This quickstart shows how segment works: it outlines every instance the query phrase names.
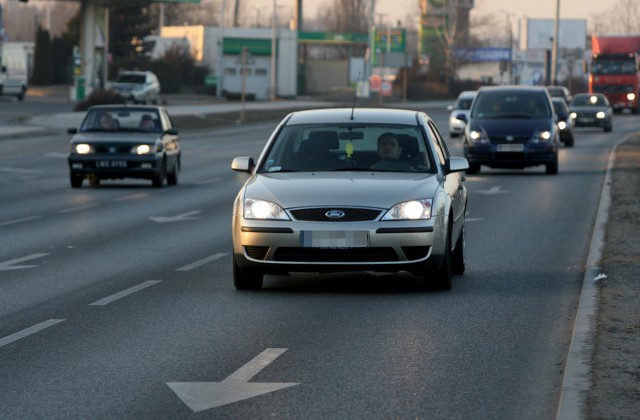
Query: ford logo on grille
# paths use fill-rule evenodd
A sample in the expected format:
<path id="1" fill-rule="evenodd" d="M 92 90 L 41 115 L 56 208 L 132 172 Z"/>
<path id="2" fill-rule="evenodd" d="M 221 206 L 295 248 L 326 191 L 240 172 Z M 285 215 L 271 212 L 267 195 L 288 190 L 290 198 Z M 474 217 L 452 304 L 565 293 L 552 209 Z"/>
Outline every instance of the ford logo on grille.
<path id="1" fill-rule="evenodd" d="M 340 219 L 344 217 L 346 213 L 340 210 L 330 210 L 325 213 L 325 215 L 326 217 L 332 219 Z"/>
<path id="2" fill-rule="evenodd" d="M 507 141 L 512 142 L 514 139 L 514 137 L 510 135 L 509 134 L 506 138 Z"/>

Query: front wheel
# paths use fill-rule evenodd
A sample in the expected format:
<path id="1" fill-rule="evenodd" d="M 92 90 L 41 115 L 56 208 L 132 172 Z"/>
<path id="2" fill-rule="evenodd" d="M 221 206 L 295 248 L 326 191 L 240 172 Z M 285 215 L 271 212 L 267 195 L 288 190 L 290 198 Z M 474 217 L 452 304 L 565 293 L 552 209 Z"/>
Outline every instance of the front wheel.
<path id="1" fill-rule="evenodd" d="M 443 259 L 440 266 L 432 275 L 428 273 L 423 276 L 423 280 L 425 287 L 432 287 L 438 290 L 450 290 L 452 287 L 452 263 L 451 240 L 451 221 L 450 223 L 447 235 Z"/>
<path id="2" fill-rule="evenodd" d="M 464 273 L 466 266 L 466 236 L 465 221 L 463 218 L 462 224 L 462 228 L 452 255 L 452 271 L 454 275 L 460 275 Z"/>
<path id="3" fill-rule="evenodd" d="M 75 172 L 71 172 L 70 175 L 70 183 L 73 189 L 74 188 L 81 188 L 82 186 L 83 181 L 84 177 L 80 174 Z"/>
<path id="4" fill-rule="evenodd" d="M 476 174 L 480 172 L 481 168 L 479 164 L 474 164 L 470 163 L 469 166 L 469 167 L 466 171 L 467 174 Z"/>
<path id="5" fill-rule="evenodd" d="M 558 172 L 558 163 L 557 156 L 553 163 L 547 164 L 546 165 L 546 174 L 553 175 L 557 174 Z"/>
<path id="6" fill-rule="evenodd" d="M 160 188 L 163 186 L 166 176 L 166 163 L 167 162 L 163 161 L 158 172 L 153 175 L 152 180 L 152 186 L 155 188 Z"/>
<path id="7" fill-rule="evenodd" d="M 167 174 L 167 181 L 168 185 L 170 185 L 174 186 L 178 184 L 179 173 L 181 165 L 180 166 L 180 161 L 181 160 L 177 159 L 173 167 L 173 170 Z"/>
<path id="8" fill-rule="evenodd" d="M 263 274 L 257 271 L 243 271 L 237 264 L 235 257 L 233 257 L 233 273 L 234 285 L 236 289 L 241 290 L 258 290 L 262 288 L 263 284 Z"/>
<path id="9" fill-rule="evenodd" d="M 612 130 L 612 123 L 607 124 L 604 128 L 604 132 L 611 132 Z"/>

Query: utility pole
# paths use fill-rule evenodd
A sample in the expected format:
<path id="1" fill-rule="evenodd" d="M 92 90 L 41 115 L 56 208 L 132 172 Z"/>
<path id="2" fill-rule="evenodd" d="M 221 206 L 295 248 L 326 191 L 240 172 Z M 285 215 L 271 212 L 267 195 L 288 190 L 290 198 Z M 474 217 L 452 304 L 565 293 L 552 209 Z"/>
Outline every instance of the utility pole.
<path id="1" fill-rule="evenodd" d="M 557 83 L 556 75 L 557 71 L 558 42 L 559 34 L 559 24 L 560 4 L 560 0 L 556 0 L 556 11 L 554 25 L 554 33 L 552 46 L 551 59 L 551 85 L 556 85 Z"/>

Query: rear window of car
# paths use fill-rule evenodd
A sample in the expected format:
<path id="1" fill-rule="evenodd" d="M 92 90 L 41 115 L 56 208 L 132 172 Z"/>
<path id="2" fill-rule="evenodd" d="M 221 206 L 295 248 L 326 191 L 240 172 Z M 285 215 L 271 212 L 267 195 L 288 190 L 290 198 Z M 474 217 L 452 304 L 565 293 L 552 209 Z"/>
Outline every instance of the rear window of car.
<path id="1" fill-rule="evenodd" d="M 455 109 L 463 110 L 467 110 L 470 109 L 473 98 L 467 97 L 463 98 L 459 98 L 456 103 L 455 105 Z"/>
<path id="2" fill-rule="evenodd" d="M 402 150 L 401 158 L 411 162 L 410 172 L 432 172 L 434 167 L 430 150 L 426 145 L 423 134 L 418 126 L 380 124 L 336 125 L 314 125 L 295 125 L 283 127 L 270 148 L 258 172 L 265 173 L 280 172 L 292 170 L 305 170 L 300 164 L 304 159 L 323 160 L 326 165 L 314 167 L 314 162 L 310 162 L 309 170 L 325 170 L 329 171 L 355 169 L 364 171 L 372 164 L 380 160 L 378 152 L 378 139 L 382 134 L 391 133 L 397 138 Z M 317 145 L 309 156 L 307 151 L 313 142 Z"/>
<path id="3" fill-rule="evenodd" d="M 473 109 L 471 113 L 471 118 L 547 118 L 551 117 L 552 113 L 547 96 L 542 92 L 520 91 L 487 91 L 479 94 L 477 98 Z"/>

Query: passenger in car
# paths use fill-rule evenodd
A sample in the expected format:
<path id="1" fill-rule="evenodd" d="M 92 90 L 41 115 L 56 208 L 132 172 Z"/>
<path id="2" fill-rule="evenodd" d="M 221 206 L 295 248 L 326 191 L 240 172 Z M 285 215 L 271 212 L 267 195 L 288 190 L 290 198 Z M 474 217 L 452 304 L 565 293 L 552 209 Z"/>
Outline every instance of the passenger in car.
<path id="1" fill-rule="evenodd" d="M 100 115 L 99 122 L 100 128 L 108 130 L 115 130 L 119 127 L 118 126 L 116 122 L 110 114 L 106 112 L 105 112 Z"/>
<path id="2" fill-rule="evenodd" d="M 145 130 L 149 131 L 153 131 L 155 128 L 155 124 L 152 117 L 148 114 L 144 114 L 141 118 L 140 122 L 139 123 L 139 128 Z"/>

